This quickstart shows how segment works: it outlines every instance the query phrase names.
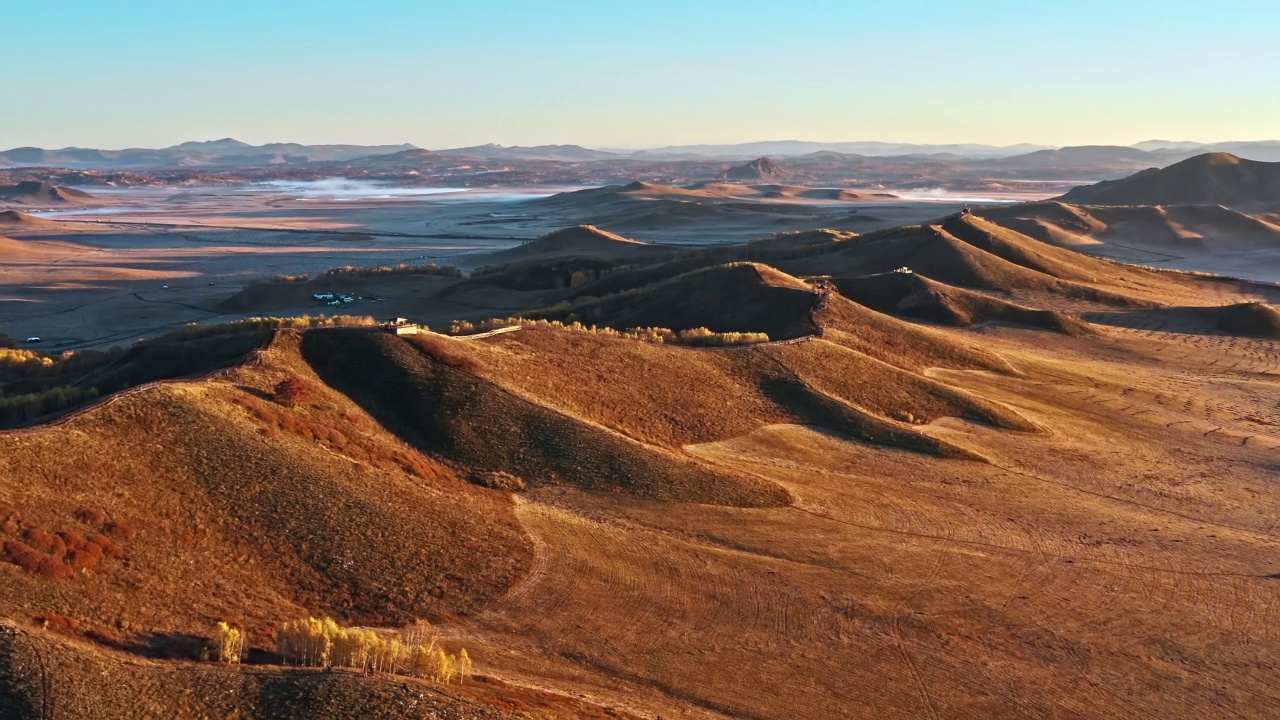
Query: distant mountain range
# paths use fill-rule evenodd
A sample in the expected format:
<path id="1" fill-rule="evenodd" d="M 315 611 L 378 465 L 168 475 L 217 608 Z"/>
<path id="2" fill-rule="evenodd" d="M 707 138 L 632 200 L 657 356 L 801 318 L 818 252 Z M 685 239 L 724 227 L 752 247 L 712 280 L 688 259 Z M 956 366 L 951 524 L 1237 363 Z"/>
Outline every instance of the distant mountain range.
<path id="1" fill-rule="evenodd" d="M 31 147 L 16 148 L 0 152 L 0 167 L 60 167 L 78 169 L 105 169 L 116 170 L 167 167 L 206 167 L 293 165 L 315 162 L 342 161 L 414 149 L 413 145 L 366 146 L 360 145 L 304 145 L 292 143 L 275 143 L 258 146 L 227 138 L 208 142 L 189 142 L 161 149 L 134 148 L 119 150 L 106 150 L 83 148 L 46 149 Z"/>
<path id="2" fill-rule="evenodd" d="M 631 157 L 649 159 L 705 159 L 709 158 L 742 159 L 764 156 L 779 157 L 795 157 L 823 151 L 872 157 L 951 154 L 956 156 L 973 158 L 1014 156 L 1038 150 L 1052 149 L 1052 146 L 1022 144 L 1007 146 L 996 146 L 977 144 L 918 144 L 875 142 L 821 142 L 788 140 L 719 145 L 683 145 L 641 150 L 630 153 Z"/>
<path id="3" fill-rule="evenodd" d="M 1256 161 L 1280 161 L 1280 141 L 1249 141 L 1216 143 L 1152 140 L 1129 146 L 1084 146 L 1060 148 L 1026 144 L 999 146 L 975 144 L 915 144 L 872 142 L 829 143 L 801 141 L 770 141 L 738 144 L 673 146 L 638 150 L 593 149 L 575 145 L 507 146 L 492 144 L 430 151 L 434 158 L 462 158 L 501 162 L 607 163 L 612 162 L 744 162 L 763 157 L 832 162 L 853 162 L 865 159 L 888 162 L 980 164 L 994 169 L 1020 165 L 1109 168 L 1126 171 L 1136 167 L 1161 167 L 1202 153 L 1225 152 Z M 318 163 L 343 163 L 397 154 L 428 153 L 413 145 L 312 145 L 276 143 L 255 146 L 230 138 L 212 141 L 190 142 L 159 149 L 133 148 L 118 150 L 76 148 L 46 149 L 26 146 L 0 152 L 0 167 L 50 167 L 90 170 L 132 170 L 166 168 L 211 168 L 294 166 Z"/>
<path id="4" fill-rule="evenodd" d="M 439 150 L 435 152 L 440 155 L 459 156 L 493 160 L 540 160 L 572 162 L 617 159 L 625 159 L 627 155 L 607 151 L 590 149 L 575 145 L 545 145 L 529 147 L 513 146 L 508 147 L 495 144 L 487 144 L 479 146 Z"/>
<path id="5" fill-rule="evenodd" d="M 1280 141 L 1275 140 L 1253 141 L 1235 141 L 1215 143 L 1202 143 L 1178 141 L 1152 140 L 1134 144 L 1134 148 L 1151 152 L 1166 151 L 1181 151 L 1191 154 L 1199 154 L 1216 152 L 1229 153 L 1246 159 L 1269 162 L 1280 161 Z"/>

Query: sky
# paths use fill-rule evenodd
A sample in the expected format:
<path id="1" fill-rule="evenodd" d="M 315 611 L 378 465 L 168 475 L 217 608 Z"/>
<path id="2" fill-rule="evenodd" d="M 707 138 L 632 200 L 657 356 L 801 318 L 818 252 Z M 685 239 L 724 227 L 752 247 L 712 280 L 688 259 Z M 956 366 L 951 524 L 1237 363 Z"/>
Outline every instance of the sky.
<path id="1" fill-rule="evenodd" d="M 54 3 L 7 1 L 0 13 L 0 45 L 8 70 L 0 75 L 0 146 L 154 147 L 230 136 L 248 142 L 409 143 L 435 149 L 493 142 L 510 145 L 565 143 L 615 148 L 775 140 L 1093 144 L 1127 144 L 1150 139 L 1214 141 L 1280 139 L 1280 12 L 1271 0 L 1170 1 L 1124 0 L 875 0 L 644 0 L 404 0 L 225 0 L 64 0 Z"/>

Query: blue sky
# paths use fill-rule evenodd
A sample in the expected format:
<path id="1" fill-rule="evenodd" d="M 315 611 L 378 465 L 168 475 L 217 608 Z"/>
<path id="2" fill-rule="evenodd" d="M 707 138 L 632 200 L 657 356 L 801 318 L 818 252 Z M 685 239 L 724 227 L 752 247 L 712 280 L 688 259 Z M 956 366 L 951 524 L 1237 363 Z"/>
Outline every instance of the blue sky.
<path id="1" fill-rule="evenodd" d="M 1267 139 L 1280 137 L 1280 21 L 1275 2 L 1220 0 L 1214 3 L 1074 0 L 885 1 L 601 0 L 344 1 L 63 0 L 57 3 L 11 2 L 0 13 L 0 45 L 10 71 L 0 75 L 0 148 L 20 145 L 113 147 L 162 145 L 231 136 L 250 142 L 409 143 L 436 148 L 491 142 L 507 144 L 571 143 L 624 147 L 779 139 L 1073 144 L 1134 142 L 1146 139 Z"/>

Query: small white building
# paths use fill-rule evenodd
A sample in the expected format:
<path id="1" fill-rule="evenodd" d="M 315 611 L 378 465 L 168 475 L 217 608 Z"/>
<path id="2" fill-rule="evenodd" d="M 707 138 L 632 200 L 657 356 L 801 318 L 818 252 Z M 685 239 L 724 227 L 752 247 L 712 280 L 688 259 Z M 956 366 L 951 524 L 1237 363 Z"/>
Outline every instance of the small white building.
<path id="1" fill-rule="evenodd" d="M 415 335 L 420 333 L 422 329 L 418 324 L 410 322 L 407 318 L 397 317 L 382 323 L 381 327 L 388 332 L 392 333 L 399 336 L 404 335 Z"/>

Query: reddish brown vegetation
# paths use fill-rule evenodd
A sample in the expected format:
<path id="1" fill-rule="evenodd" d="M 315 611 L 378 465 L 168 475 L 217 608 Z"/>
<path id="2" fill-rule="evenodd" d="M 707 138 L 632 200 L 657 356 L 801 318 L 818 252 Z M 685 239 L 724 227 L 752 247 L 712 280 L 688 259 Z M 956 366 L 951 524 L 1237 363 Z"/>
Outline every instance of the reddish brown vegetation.
<path id="1" fill-rule="evenodd" d="M 101 549 L 96 546 L 88 546 L 95 549 L 76 550 L 69 553 L 66 558 L 66 563 L 74 569 L 81 570 L 95 570 L 101 562 L 103 555 Z"/>
<path id="2" fill-rule="evenodd" d="M 420 455 L 411 452 L 395 451 L 392 456 L 393 462 L 407 472 L 422 479 L 429 480 L 439 479 L 444 474 L 439 467 L 432 464 Z M 366 458 L 375 465 L 385 469 L 388 464 L 375 458 Z"/>
<path id="3" fill-rule="evenodd" d="M 7 506 L 0 509 L 0 518 L 5 518 L 0 530 L 6 535 L 16 535 L 20 537 L 4 543 L 3 560 L 18 566 L 30 573 L 49 579 L 62 579 L 74 576 L 76 570 L 95 570 L 105 557 L 121 558 L 124 553 L 122 546 L 105 535 L 89 538 L 75 530 L 63 530 L 52 534 L 35 524 L 22 528 L 20 512 Z M 126 523 L 107 521 L 103 530 L 123 539 L 131 539 L 136 536 L 136 531 Z M 89 510 L 82 508 L 75 513 L 82 522 L 105 520 L 105 514 L 100 510 Z"/>
<path id="4" fill-rule="evenodd" d="M 389 457 L 382 451 L 371 451 L 336 428 L 320 423 L 309 421 L 290 412 L 284 412 L 252 396 L 235 397 L 235 402 L 248 410 L 259 420 L 267 425 L 258 431 L 266 438 L 275 438 L 279 429 L 304 439 L 323 444 L 355 460 L 364 462 L 379 469 L 391 471 L 399 469 L 424 480 L 438 480 L 448 475 L 445 471 L 416 452 L 395 449 Z M 364 427 L 369 424 L 361 417 L 344 414 L 342 419 L 357 427 Z"/>
<path id="5" fill-rule="evenodd" d="M 109 521 L 103 527 L 103 532 L 114 537 L 126 540 L 130 540 L 136 537 L 137 531 L 132 527 L 124 522 L 116 521 Z"/>
<path id="6" fill-rule="evenodd" d="M 368 428 L 369 424 L 366 418 L 360 415 L 347 412 L 340 412 L 340 419 L 349 426 L 362 429 Z"/>
<path id="7" fill-rule="evenodd" d="M 122 640 L 116 633 L 104 628 L 94 628 L 85 632 L 85 637 L 93 641 L 103 645 L 119 648 L 124 644 Z"/>
<path id="8" fill-rule="evenodd" d="M 89 545 L 88 539 L 76 531 L 61 531 L 56 534 L 63 542 L 68 551 L 80 550 Z"/>
<path id="9" fill-rule="evenodd" d="M 90 543 L 99 547 L 102 553 L 105 557 L 116 558 L 123 557 L 124 553 L 122 546 L 104 535 L 100 535 L 89 539 Z"/>
<path id="10" fill-rule="evenodd" d="M 288 378 L 277 384 L 274 389 L 275 400 L 289 408 L 305 402 L 313 395 L 312 388 L 304 381 L 298 378 Z"/>
<path id="11" fill-rule="evenodd" d="M 78 618 L 60 614 L 51 613 L 35 618 L 38 623 L 46 630 L 74 637 L 82 637 L 96 643 L 119 649 L 125 646 L 121 637 L 114 632 L 103 627 L 94 625 L 91 621 L 83 621 Z"/>
<path id="12" fill-rule="evenodd" d="M 77 632 L 81 629 L 81 625 L 80 621 L 74 618 L 63 615 L 51 614 L 38 619 L 44 628 L 55 631 L 73 633 Z"/>
<path id="13" fill-rule="evenodd" d="M 307 421 L 291 413 L 283 413 L 254 397 L 248 396 L 236 397 L 235 402 L 248 410 L 258 419 L 267 424 L 268 428 L 282 430 L 301 437 L 338 448 L 344 447 L 348 441 L 346 436 L 337 429 L 324 425 Z M 274 437 L 274 432 L 264 432 L 263 436 Z"/>
<path id="14" fill-rule="evenodd" d="M 96 569 L 103 559 L 104 555 L 102 547 L 90 541 L 82 535 L 73 531 L 64 531 L 57 534 L 66 544 L 68 553 L 65 559 L 67 564 L 76 569 L 91 570 Z"/>
<path id="15" fill-rule="evenodd" d="M 101 527 L 107 520 L 106 514 L 103 510 L 95 508 L 81 508 L 75 511 L 74 517 L 81 522 L 85 524 L 97 527 Z"/>
<path id="16" fill-rule="evenodd" d="M 64 579 L 74 576 L 74 569 L 52 556 L 38 551 L 23 542 L 10 540 L 4 543 L 4 557 L 7 561 L 17 565 L 27 572 L 52 580 Z"/>
<path id="17" fill-rule="evenodd" d="M 31 547 L 38 551 L 60 559 L 66 554 L 67 548 L 65 542 L 60 538 L 45 531 L 38 527 L 28 527 L 23 532 L 21 538 Z"/>
<path id="18" fill-rule="evenodd" d="M 16 509 L 9 506 L 0 505 L 0 533 L 11 535 L 16 534 L 20 528 L 21 516 Z"/>

